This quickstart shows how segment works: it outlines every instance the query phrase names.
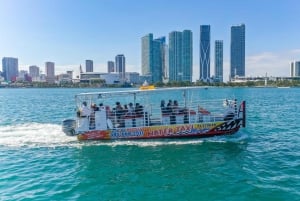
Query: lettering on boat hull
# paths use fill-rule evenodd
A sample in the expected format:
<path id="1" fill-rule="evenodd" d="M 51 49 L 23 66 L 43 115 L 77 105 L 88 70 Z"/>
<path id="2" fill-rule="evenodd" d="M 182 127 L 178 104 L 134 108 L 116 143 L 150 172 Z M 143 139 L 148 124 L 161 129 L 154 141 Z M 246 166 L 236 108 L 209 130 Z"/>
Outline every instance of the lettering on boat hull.
<path id="1" fill-rule="evenodd" d="M 78 135 L 78 140 L 96 140 L 125 139 L 136 139 L 159 138 L 165 138 L 188 137 L 204 137 L 217 135 L 222 134 L 226 134 L 233 133 L 237 131 L 241 125 L 242 120 L 239 119 L 226 122 L 217 122 L 205 123 L 176 125 L 158 126 L 147 127 L 129 128 L 123 128 L 111 130 L 101 131 L 90 131 L 83 134 Z"/>

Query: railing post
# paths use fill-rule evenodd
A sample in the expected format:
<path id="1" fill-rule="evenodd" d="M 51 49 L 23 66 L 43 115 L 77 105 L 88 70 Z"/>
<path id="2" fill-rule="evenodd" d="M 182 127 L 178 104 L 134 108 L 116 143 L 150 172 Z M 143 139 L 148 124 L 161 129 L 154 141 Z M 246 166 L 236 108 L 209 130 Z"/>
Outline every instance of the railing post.
<path id="1" fill-rule="evenodd" d="M 234 106 L 235 116 L 239 115 L 237 113 L 237 99 L 234 99 Z"/>

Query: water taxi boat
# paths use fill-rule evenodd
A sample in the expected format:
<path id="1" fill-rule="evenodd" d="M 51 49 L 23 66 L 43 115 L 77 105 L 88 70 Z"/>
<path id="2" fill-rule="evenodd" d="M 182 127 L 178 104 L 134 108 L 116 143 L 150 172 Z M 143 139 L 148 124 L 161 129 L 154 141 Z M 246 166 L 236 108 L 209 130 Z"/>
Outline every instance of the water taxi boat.
<path id="1" fill-rule="evenodd" d="M 209 100 L 204 99 L 202 95 L 205 91 L 204 88 L 195 87 L 173 88 L 166 88 L 156 89 L 151 87 L 151 89 L 141 89 L 121 91 L 82 93 L 75 96 L 77 111 L 77 116 L 73 119 L 67 119 L 63 121 L 62 129 L 65 134 L 71 136 L 76 136 L 80 140 L 100 140 L 129 139 L 145 139 L 168 138 L 194 138 L 209 137 L 232 134 L 236 133 L 241 127 L 245 127 L 246 121 L 246 102 L 242 101 L 238 103 L 237 99 L 231 100 L 227 99 Z"/>

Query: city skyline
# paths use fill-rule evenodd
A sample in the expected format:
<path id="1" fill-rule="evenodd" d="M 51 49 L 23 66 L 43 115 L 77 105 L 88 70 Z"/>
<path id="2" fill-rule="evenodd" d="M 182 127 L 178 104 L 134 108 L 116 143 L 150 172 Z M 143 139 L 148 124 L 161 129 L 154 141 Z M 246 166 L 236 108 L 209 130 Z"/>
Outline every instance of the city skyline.
<path id="1" fill-rule="evenodd" d="M 228 80 L 230 69 L 230 27 L 242 23 L 247 26 L 246 49 L 246 76 L 263 76 L 266 72 L 271 76 L 289 76 L 289 63 L 293 60 L 300 60 L 300 42 L 297 35 L 298 27 L 294 25 L 294 20 L 300 17 L 296 7 L 300 4 L 297 0 L 277 1 L 273 3 L 269 1 L 245 1 L 241 2 L 231 1 L 222 2 L 218 1 L 190 1 L 186 2 L 174 1 L 170 4 L 166 2 L 157 1 L 147 2 L 94 1 L 88 3 L 68 1 L 39 1 L 29 0 L 25 1 L 7 0 L 0 0 L 0 21 L 2 28 L 0 39 L 0 58 L 7 57 L 14 57 L 19 59 L 19 70 L 25 70 L 30 66 L 35 65 L 42 69 L 46 60 L 55 62 L 56 71 L 60 73 L 69 70 L 79 71 L 79 64 L 84 66 L 84 62 L 87 58 L 94 61 L 94 71 L 106 72 L 107 66 L 107 61 L 119 54 L 126 54 L 126 71 L 132 71 L 141 72 L 140 38 L 147 33 L 155 33 L 156 37 L 166 36 L 170 31 L 190 29 L 194 34 L 193 41 L 193 82 L 199 77 L 199 27 L 203 24 L 209 24 L 211 29 L 211 48 L 215 40 L 223 40 L 224 62 L 224 80 Z M 211 49 L 211 75 L 215 75 L 214 68 L 214 54 L 212 47 Z M 81 11 L 90 10 L 88 14 Z M 175 13 L 181 13 L 180 17 Z"/>

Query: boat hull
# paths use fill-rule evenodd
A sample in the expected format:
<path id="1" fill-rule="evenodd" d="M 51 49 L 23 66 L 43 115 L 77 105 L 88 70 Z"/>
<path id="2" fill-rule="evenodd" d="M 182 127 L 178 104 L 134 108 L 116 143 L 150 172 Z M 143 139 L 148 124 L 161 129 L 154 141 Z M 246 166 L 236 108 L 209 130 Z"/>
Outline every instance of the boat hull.
<path id="1" fill-rule="evenodd" d="M 128 139 L 146 139 L 169 138 L 200 138 L 218 136 L 223 135 L 227 135 L 236 133 L 243 124 L 243 118 L 231 120 L 229 121 L 211 122 L 190 124 L 170 125 L 164 125 L 144 127 L 121 128 L 109 130 L 95 130 L 89 131 L 82 133 L 77 136 L 79 140 L 105 140 Z"/>

